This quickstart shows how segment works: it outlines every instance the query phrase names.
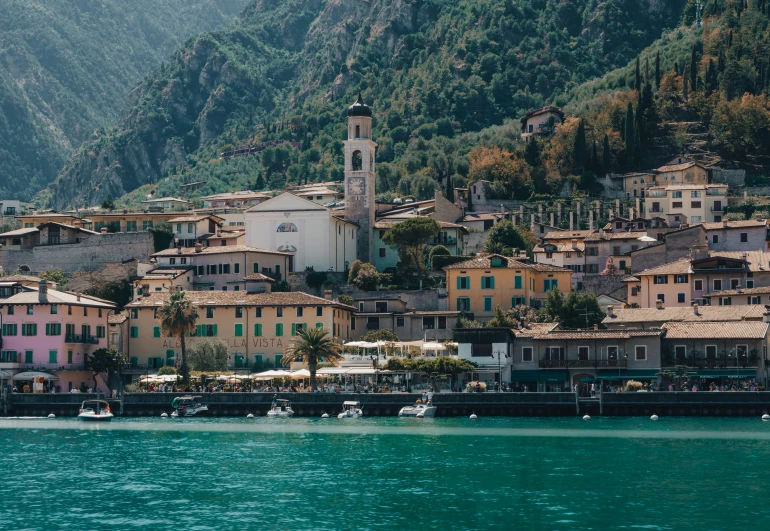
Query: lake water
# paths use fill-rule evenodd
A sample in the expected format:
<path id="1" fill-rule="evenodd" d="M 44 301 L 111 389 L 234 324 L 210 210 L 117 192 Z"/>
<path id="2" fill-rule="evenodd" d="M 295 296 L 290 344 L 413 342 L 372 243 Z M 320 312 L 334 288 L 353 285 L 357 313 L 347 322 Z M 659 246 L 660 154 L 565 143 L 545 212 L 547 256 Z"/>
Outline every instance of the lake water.
<path id="1" fill-rule="evenodd" d="M 0 420 L 0 530 L 107 529 L 274 530 L 386 529 L 390 530 L 531 529 L 768 529 L 770 525 L 770 423 L 759 419 L 663 418 L 656 422 L 640 418 L 545 418 L 418 419 L 370 418 L 342 421 L 335 419 L 128 419 L 101 425 L 86 424 L 73 420 Z"/>

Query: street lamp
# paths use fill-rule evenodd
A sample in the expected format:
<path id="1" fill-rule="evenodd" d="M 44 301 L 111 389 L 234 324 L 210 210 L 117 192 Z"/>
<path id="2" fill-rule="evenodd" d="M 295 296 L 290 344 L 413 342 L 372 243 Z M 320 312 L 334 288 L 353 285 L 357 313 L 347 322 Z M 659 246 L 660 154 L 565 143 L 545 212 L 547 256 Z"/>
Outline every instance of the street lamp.
<path id="1" fill-rule="evenodd" d="M 508 353 L 499 349 L 491 354 L 493 358 L 497 355 L 498 365 L 498 387 L 497 392 L 501 392 L 502 384 L 501 360 L 501 356 L 508 358 Z"/>

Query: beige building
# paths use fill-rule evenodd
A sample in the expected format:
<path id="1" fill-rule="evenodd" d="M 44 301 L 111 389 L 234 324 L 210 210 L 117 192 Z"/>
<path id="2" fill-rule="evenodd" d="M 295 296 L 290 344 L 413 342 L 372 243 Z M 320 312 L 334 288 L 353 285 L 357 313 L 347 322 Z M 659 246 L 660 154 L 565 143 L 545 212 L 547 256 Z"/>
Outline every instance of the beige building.
<path id="1" fill-rule="evenodd" d="M 170 197 L 164 197 L 162 198 L 155 198 L 146 200 L 141 202 L 144 208 L 155 210 L 171 210 L 169 209 L 183 210 L 189 208 L 190 202 L 180 198 Z"/>
<path id="2" fill-rule="evenodd" d="M 169 219 L 169 224 L 171 225 L 176 245 L 180 245 L 184 247 L 194 247 L 197 242 L 207 241 L 208 237 L 222 235 L 222 228 L 223 218 L 210 214 L 185 214 L 185 215 Z"/>
<path id="3" fill-rule="evenodd" d="M 181 269 L 192 268 L 192 290 L 197 291 L 244 291 L 246 285 L 245 276 L 258 273 L 266 275 L 278 281 L 284 280 L 287 273 L 293 271 L 293 256 L 287 253 L 255 248 L 241 245 L 209 247 L 199 245 L 193 248 L 177 248 L 165 250 L 151 255 L 157 262 L 157 269 Z"/>
<path id="4" fill-rule="evenodd" d="M 224 193 L 201 197 L 205 208 L 240 208 L 245 209 L 258 204 L 272 197 L 264 192 L 244 191 L 237 192 Z"/>
<path id="5" fill-rule="evenodd" d="M 667 218 L 670 227 L 677 227 L 683 224 L 708 223 L 721 221 L 727 202 L 727 196 L 728 184 L 671 184 L 664 186 L 658 186 L 649 188 L 646 202 L 648 215 L 655 215 Z"/>
<path id="6" fill-rule="evenodd" d="M 564 121 L 565 114 L 561 109 L 551 106 L 546 107 L 528 112 L 521 120 L 521 139 L 525 142 L 529 142 L 530 138 L 545 134 L 552 134 L 556 125 Z"/>
<path id="7" fill-rule="evenodd" d="M 252 294 L 254 293 L 217 292 L 187 292 L 186 296 L 191 300 L 198 313 L 198 317 L 194 333 L 185 340 L 188 349 L 204 338 L 219 341 L 227 346 L 231 368 L 251 368 L 255 363 L 280 365 L 283 354 L 300 328 L 318 327 L 329 330 L 339 342 L 348 341 L 351 336 L 351 319 L 354 308 L 335 301 L 298 292 Z M 127 305 L 129 316 L 129 355 L 130 369 L 137 373 L 154 370 L 165 365 L 177 365 L 181 346 L 176 338 L 165 337 L 156 316 L 157 308 L 168 300 L 169 293 L 152 293 Z"/>
<path id="8" fill-rule="evenodd" d="M 354 302 L 357 310 L 353 317 L 351 336 L 353 340 L 360 340 L 367 332 L 381 330 L 389 330 L 395 333 L 401 341 L 434 340 L 442 340 L 451 339 L 460 316 L 460 311 L 422 311 L 407 308 L 407 303 L 398 297 L 383 297 L 368 299 L 359 299 Z"/>

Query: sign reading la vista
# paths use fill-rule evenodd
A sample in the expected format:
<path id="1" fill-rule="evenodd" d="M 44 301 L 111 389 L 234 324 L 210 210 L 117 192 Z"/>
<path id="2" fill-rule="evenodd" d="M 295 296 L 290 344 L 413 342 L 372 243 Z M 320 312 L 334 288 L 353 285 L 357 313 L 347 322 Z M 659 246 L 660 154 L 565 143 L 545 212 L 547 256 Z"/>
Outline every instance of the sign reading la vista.
<path id="1" fill-rule="evenodd" d="M 247 348 L 249 340 L 246 338 L 235 337 L 237 338 L 219 338 L 197 337 L 192 337 L 185 340 L 187 346 L 191 346 L 199 341 L 209 339 L 222 342 L 230 349 Z M 272 348 L 283 349 L 282 338 L 251 338 L 251 348 Z M 174 349 L 181 348 L 179 341 L 174 338 L 165 338 L 163 341 L 163 349 Z"/>

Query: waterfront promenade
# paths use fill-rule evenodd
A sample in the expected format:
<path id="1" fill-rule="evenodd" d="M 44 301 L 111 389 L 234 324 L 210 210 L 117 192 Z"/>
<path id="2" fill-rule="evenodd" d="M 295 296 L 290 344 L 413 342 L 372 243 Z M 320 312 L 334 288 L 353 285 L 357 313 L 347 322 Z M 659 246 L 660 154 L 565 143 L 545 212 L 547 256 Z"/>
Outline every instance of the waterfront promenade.
<path id="1" fill-rule="evenodd" d="M 433 395 L 433 402 L 438 408 L 438 416 L 465 416 L 475 413 L 480 416 L 572 416 L 584 414 L 614 416 L 648 416 L 654 414 L 665 416 L 759 416 L 770 411 L 770 392 L 650 392 L 604 393 L 595 399 L 578 398 L 573 392 L 549 393 L 491 393 L 442 393 Z M 208 405 L 211 416 L 244 416 L 251 413 L 257 416 L 265 416 L 274 396 L 291 400 L 297 416 L 319 416 L 325 413 L 332 415 L 339 412 L 345 400 L 360 400 L 366 416 L 395 416 L 401 408 L 414 403 L 421 395 L 417 393 L 386 393 L 382 394 L 346 393 L 125 393 L 122 398 L 110 399 L 113 412 L 120 416 L 153 416 L 172 412 L 171 403 L 174 397 L 189 394 L 203 397 L 202 402 Z M 75 416 L 83 400 L 97 397 L 93 394 L 8 394 L 2 405 L 2 413 L 7 416 L 46 416 L 51 413 L 57 416 Z"/>

